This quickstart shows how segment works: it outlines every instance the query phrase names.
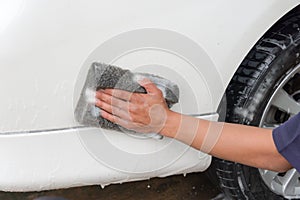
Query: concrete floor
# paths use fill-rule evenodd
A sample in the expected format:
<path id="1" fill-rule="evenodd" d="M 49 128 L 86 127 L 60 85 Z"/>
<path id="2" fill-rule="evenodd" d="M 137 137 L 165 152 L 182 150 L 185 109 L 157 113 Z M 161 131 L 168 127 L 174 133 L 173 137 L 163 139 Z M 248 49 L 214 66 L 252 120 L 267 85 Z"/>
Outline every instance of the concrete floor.
<path id="1" fill-rule="evenodd" d="M 154 199 L 159 200 L 185 200 L 183 199 L 192 200 L 208 200 L 213 198 L 220 193 L 217 188 L 213 185 L 204 173 L 192 173 L 194 174 L 189 174 L 185 177 L 182 175 L 173 176 L 165 178 L 155 178 L 148 180 L 121 184 L 117 184 L 108 186 L 103 189 L 99 186 L 93 186 L 65 189 L 41 192 L 19 193 L 14 193 L 0 192 L 0 200 L 32 200 L 38 197 L 47 196 L 57 196 L 65 198 L 69 200 L 137 200 L 139 199 L 150 200 Z"/>

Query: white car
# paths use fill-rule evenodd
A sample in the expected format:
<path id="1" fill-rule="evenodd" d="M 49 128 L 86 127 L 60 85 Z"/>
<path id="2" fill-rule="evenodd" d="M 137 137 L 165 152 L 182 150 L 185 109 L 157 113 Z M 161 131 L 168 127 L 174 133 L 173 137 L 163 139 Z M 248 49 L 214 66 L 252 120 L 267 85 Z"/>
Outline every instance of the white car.
<path id="1" fill-rule="evenodd" d="M 161 1 L 157 0 L 145 1 L 135 0 L 125 1 L 73 0 L 46 0 L 42 1 L 28 0 L 1 0 L 0 5 L 0 87 L 1 94 L 0 107 L 0 191 L 37 191 L 88 185 L 105 185 L 192 172 L 201 172 L 209 168 L 212 178 L 223 190 L 227 196 L 233 199 L 300 199 L 300 188 L 299 175 L 294 168 L 286 173 L 278 173 L 217 159 L 169 138 L 158 139 L 151 136 L 139 136 L 103 129 L 83 126 L 74 120 L 74 109 L 76 105 L 89 68 L 94 61 L 112 64 L 135 71 L 156 74 L 175 82 L 179 86 L 180 94 L 179 104 L 174 105 L 173 110 L 197 117 L 270 128 L 274 128 L 300 111 L 300 13 L 299 0 L 254 0 L 250 1 L 234 0 L 187 1 L 169 0 Z"/>

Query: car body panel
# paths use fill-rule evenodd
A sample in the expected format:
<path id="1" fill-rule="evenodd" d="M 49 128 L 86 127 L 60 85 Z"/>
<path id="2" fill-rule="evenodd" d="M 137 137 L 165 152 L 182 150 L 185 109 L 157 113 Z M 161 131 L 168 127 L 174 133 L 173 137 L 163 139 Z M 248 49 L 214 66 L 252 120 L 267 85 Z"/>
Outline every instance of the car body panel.
<path id="1" fill-rule="evenodd" d="M 217 121 L 217 107 L 232 76 L 243 59 L 255 43 L 275 22 L 298 4 L 299 0 L 257 0 L 251 1 L 229 0 L 194 1 L 186 2 L 177 0 L 129 1 L 85 1 L 81 0 L 71 1 L 65 0 L 57 1 L 11 0 L 0 8 L 2 18 L 0 29 L 0 90 L 3 96 L 0 106 L 0 146 L 3 162 L 0 178 L 0 189 L 10 191 L 29 191 L 95 184 L 106 184 L 145 179 L 152 177 L 199 171 L 203 171 L 209 166 L 211 157 L 190 148 L 182 154 L 183 144 L 177 142 L 167 145 L 171 140 L 164 138 L 161 142 L 148 137 L 149 151 L 157 151 L 163 147 L 178 153 L 173 163 L 162 169 L 154 165 L 151 173 L 133 173 L 134 168 L 127 171 L 106 165 L 97 158 L 103 154 L 91 150 L 95 144 L 101 148 L 107 144 L 120 145 L 133 154 L 139 153 L 139 141 L 143 139 L 102 130 L 101 134 L 106 135 L 110 140 L 97 142 L 92 144 L 88 143 L 85 136 L 99 130 L 80 126 L 74 119 L 73 112 L 87 71 L 92 61 L 109 62 L 132 70 L 149 72 L 163 76 L 178 84 L 181 92 L 180 101 L 173 109 L 187 114 L 202 115 Z M 156 48 L 150 48 L 151 42 L 140 51 L 136 51 L 140 44 L 135 46 L 138 39 L 133 37 L 137 32 L 139 37 L 145 33 L 155 41 L 155 35 L 160 42 Z M 162 156 L 148 162 L 140 163 L 142 171 L 149 165 L 162 162 L 165 158 Z M 196 46 L 182 53 L 177 46 L 182 45 L 182 49 L 189 49 L 183 46 L 189 42 Z M 174 44 L 169 51 L 164 51 L 164 45 L 169 44 L 168 37 Z M 132 40 L 123 48 L 122 44 L 127 37 Z M 105 49 L 112 54 L 107 57 L 102 56 Z M 106 149 L 102 149 L 104 154 L 111 155 Z M 200 55 L 196 58 L 189 55 L 196 53 Z M 130 144 L 131 150 L 126 149 L 126 144 Z M 146 37 L 140 41 L 150 41 Z M 124 160 L 122 165 L 127 166 Z"/>
<path id="2" fill-rule="evenodd" d="M 103 187 L 109 184 L 148 179 L 152 177 L 163 177 L 175 174 L 183 174 L 198 171 L 202 171 L 206 169 L 211 160 L 210 157 L 196 150 L 181 143 L 166 138 L 162 141 L 158 141 L 154 139 L 148 140 L 148 144 L 156 144 L 155 149 L 163 148 L 168 143 L 172 143 L 170 149 L 177 158 L 174 162 L 167 166 L 163 166 L 160 170 L 156 170 L 140 173 L 125 172 L 111 167 L 100 162 L 91 155 L 82 144 L 78 136 L 78 131 L 87 134 L 94 134 L 102 135 L 95 129 L 74 129 L 51 131 L 40 133 L 22 134 L 13 136 L 1 136 L 0 145 L 1 143 L 1 150 L 6 150 L 1 152 L 1 157 L 4 162 L 0 167 L 1 171 L 0 189 L 3 191 L 36 191 L 90 185 L 100 185 Z M 147 162 L 152 163 L 159 163 L 166 157 L 163 154 Z M 130 143 L 136 146 L 140 145 L 140 140 L 131 140 Z M 109 149 L 101 149 L 104 154 L 110 155 Z M 119 139 L 129 139 L 122 135 L 117 135 Z M 117 160 L 122 158 L 114 157 Z M 154 147 L 149 147 L 152 151 Z M 179 158 L 176 154 L 181 155 Z M 139 164 L 143 167 L 143 163 Z"/>
<path id="3" fill-rule="evenodd" d="M 103 187 L 110 184 L 141 180 L 145 180 L 154 177 L 165 177 L 170 175 L 204 171 L 209 165 L 211 161 L 211 157 L 206 154 L 175 140 L 168 138 L 161 139 L 133 137 L 125 134 L 111 131 L 102 132 L 101 129 L 82 127 L 54 130 L 31 132 L 1 134 L 0 139 L 1 152 L 0 155 L 4 162 L 0 167 L 0 190 L 5 191 L 38 191 L 89 185 L 100 185 Z M 218 115 L 210 115 L 210 117 L 202 116 L 202 118 L 212 120 L 217 120 Z M 98 150 L 102 154 L 97 154 Z M 123 154 L 127 154 L 124 158 Z M 90 144 L 95 145 L 91 147 Z"/>

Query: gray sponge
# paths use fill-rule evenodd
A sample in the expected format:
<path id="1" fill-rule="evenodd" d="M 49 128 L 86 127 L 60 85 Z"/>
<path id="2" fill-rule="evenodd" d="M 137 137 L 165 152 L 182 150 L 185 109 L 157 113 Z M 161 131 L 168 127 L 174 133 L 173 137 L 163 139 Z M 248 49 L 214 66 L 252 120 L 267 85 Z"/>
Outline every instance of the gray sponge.
<path id="1" fill-rule="evenodd" d="M 94 106 L 95 96 L 95 91 L 100 89 L 111 88 L 120 89 L 125 90 L 131 92 L 146 93 L 145 89 L 137 83 L 138 78 L 142 76 L 147 78 L 157 85 L 157 86 L 162 92 L 167 103 L 169 107 L 178 102 L 179 94 L 179 90 L 177 85 L 168 80 L 158 76 L 150 74 L 142 73 L 132 73 L 131 71 L 122 69 L 118 67 L 101 63 L 93 63 L 90 68 L 87 76 L 86 81 L 82 90 L 79 100 L 75 109 L 75 119 L 81 124 L 88 126 L 98 127 L 120 131 L 125 132 L 133 132 L 126 129 L 103 118 L 99 115 L 100 109 Z"/>

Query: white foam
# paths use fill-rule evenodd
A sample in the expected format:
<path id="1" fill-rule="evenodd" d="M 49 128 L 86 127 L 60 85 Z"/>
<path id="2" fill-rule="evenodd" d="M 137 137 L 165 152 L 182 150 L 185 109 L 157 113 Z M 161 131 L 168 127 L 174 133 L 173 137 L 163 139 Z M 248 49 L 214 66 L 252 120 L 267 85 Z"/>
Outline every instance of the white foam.
<path id="1" fill-rule="evenodd" d="M 85 91 L 85 98 L 86 102 L 90 103 L 91 104 L 95 104 L 96 102 L 96 91 L 93 90 L 89 88 L 88 87 Z"/>

